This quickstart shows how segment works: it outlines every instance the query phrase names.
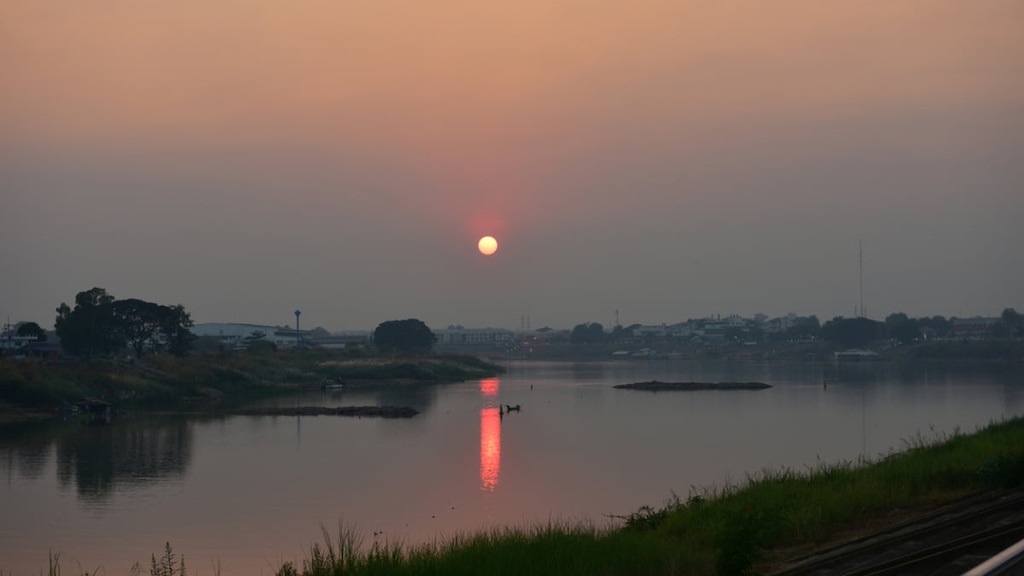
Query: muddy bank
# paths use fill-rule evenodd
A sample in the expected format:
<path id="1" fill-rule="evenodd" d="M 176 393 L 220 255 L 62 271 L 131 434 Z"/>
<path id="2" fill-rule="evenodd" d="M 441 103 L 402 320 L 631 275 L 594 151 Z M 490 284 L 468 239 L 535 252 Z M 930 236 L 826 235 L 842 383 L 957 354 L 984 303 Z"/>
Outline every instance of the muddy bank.
<path id="1" fill-rule="evenodd" d="M 687 391 L 710 390 L 759 390 L 770 388 L 769 384 L 758 382 L 672 382 L 648 381 L 635 383 L 617 385 L 613 388 L 649 391 Z"/>
<path id="2" fill-rule="evenodd" d="M 230 410 L 226 412 L 233 415 L 276 416 L 337 416 L 362 417 L 399 418 L 410 418 L 418 414 L 418 411 L 410 407 L 388 406 L 359 406 L 325 407 L 305 406 L 307 407 L 293 407 L 251 408 Z"/>

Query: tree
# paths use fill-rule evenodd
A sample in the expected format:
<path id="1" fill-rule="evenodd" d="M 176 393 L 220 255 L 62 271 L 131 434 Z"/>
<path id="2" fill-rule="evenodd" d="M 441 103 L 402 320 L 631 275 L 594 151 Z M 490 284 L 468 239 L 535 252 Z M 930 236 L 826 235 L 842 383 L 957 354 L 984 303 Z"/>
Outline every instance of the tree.
<path id="1" fill-rule="evenodd" d="M 116 300 L 99 287 L 77 294 L 74 309 L 63 303 L 57 310 L 56 330 L 61 343 L 68 353 L 85 356 L 106 355 L 127 345 L 131 347 L 136 356 L 141 357 L 147 348 L 157 350 L 165 347 L 172 354 L 183 355 L 189 350 L 195 337 L 189 330 L 194 324 L 182 305 L 166 306 L 138 299 Z"/>
<path id="2" fill-rule="evenodd" d="M 189 329 L 194 324 L 182 305 L 168 306 L 137 299 L 114 300 L 113 307 L 117 327 L 120 335 L 134 351 L 137 357 L 141 357 L 147 347 L 154 350 L 165 348 L 173 355 L 182 356 L 189 350 L 195 337 Z"/>
<path id="3" fill-rule="evenodd" d="M 1010 337 L 1020 337 L 1024 336 L 1024 318 L 1013 308 L 1005 308 L 1002 312 L 999 322 L 1005 326 L 1006 335 Z"/>
<path id="4" fill-rule="evenodd" d="M 189 313 L 187 313 L 182 305 L 164 306 L 161 316 L 161 325 L 160 330 L 165 340 L 168 352 L 179 357 L 184 356 L 191 348 L 193 343 L 197 338 L 190 330 L 194 325 Z"/>
<path id="5" fill-rule="evenodd" d="M 36 341 L 43 342 L 47 341 L 47 335 L 45 330 L 38 324 L 34 322 L 24 322 L 18 326 L 16 333 L 17 336 L 34 338 Z"/>
<path id="6" fill-rule="evenodd" d="M 632 336 L 632 330 L 629 330 L 624 327 L 620 325 L 616 325 L 612 330 L 611 334 L 609 335 L 608 340 L 612 342 L 618 342 L 623 339 L 628 338 Z"/>
<path id="7" fill-rule="evenodd" d="M 377 348 L 383 351 L 395 351 L 401 353 L 422 353 L 429 352 L 437 341 L 436 337 L 426 324 L 417 319 L 384 321 L 374 330 L 373 339 Z"/>
<path id="8" fill-rule="evenodd" d="M 130 347 L 134 350 L 136 357 L 141 357 L 147 344 L 153 345 L 154 336 L 159 332 L 162 324 L 162 307 L 157 304 L 137 299 L 126 299 L 113 301 L 113 314 L 120 333 Z"/>
<path id="9" fill-rule="evenodd" d="M 602 324 L 596 323 L 587 323 L 576 325 L 570 333 L 570 344 L 596 344 L 606 341 L 606 337 Z"/>
<path id="10" fill-rule="evenodd" d="M 57 309 L 58 314 L 55 323 L 56 331 L 61 344 L 67 352 L 77 355 L 92 356 L 109 354 L 119 347 L 123 342 L 118 335 L 113 309 L 114 298 L 103 289 L 95 288 L 76 294 L 74 309 L 70 307 L 64 302 Z"/>
<path id="11" fill-rule="evenodd" d="M 885 327 L 889 338 L 897 340 L 904 344 L 909 344 L 920 338 L 922 333 L 919 325 L 917 321 L 909 318 L 904 312 L 890 314 L 885 320 Z"/>
<path id="12" fill-rule="evenodd" d="M 946 337 L 953 322 L 940 315 L 936 315 L 930 318 L 924 317 L 917 319 L 918 326 L 922 331 L 922 333 L 928 333 L 929 337 L 942 338 Z"/>
<path id="13" fill-rule="evenodd" d="M 854 347 L 863 346 L 879 338 L 884 331 L 884 324 L 862 317 L 849 319 L 839 316 L 825 323 L 821 330 L 822 339 L 846 347 Z"/>
<path id="14" fill-rule="evenodd" d="M 259 330 L 254 330 L 249 335 L 244 338 L 245 347 L 249 352 L 258 353 L 264 353 L 274 351 L 278 348 L 274 342 L 266 340 L 266 333 Z"/>

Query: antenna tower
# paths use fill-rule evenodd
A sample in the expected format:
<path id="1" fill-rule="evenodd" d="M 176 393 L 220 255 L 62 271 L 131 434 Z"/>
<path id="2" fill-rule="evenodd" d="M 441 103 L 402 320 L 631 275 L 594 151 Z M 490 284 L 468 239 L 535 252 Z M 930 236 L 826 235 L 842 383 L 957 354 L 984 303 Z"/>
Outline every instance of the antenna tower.
<path id="1" fill-rule="evenodd" d="M 863 278 L 863 253 L 862 240 L 859 240 L 859 273 L 860 293 L 859 316 L 862 317 L 866 317 L 864 305 Z"/>

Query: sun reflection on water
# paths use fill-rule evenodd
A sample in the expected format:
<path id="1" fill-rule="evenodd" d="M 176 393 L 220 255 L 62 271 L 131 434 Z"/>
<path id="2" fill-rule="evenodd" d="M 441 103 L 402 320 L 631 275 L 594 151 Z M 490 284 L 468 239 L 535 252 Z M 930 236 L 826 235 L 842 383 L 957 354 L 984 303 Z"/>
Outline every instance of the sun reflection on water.
<path id="1" fill-rule="evenodd" d="M 498 378 L 489 378 L 480 380 L 480 387 L 481 393 L 485 396 L 496 396 L 499 390 L 500 382 Z"/>
<path id="2" fill-rule="evenodd" d="M 500 473 L 501 447 L 501 416 L 498 408 L 483 408 L 481 412 L 480 469 L 481 489 L 487 491 L 494 491 L 498 484 Z"/>

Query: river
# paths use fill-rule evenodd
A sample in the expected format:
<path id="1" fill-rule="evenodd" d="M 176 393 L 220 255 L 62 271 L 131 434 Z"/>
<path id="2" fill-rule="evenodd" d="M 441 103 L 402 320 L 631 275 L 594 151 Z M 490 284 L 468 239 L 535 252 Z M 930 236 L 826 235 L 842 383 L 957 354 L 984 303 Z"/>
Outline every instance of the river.
<path id="1" fill-rule="evenodd" d="M 837 366 L 827 363 L 755 363 L 650 360 L 595 363 L 511 362 L 501 377 L 466 383 L 327 391 L 273 402 L 279 405 L 407 405 L 422 411 L 412 419 L 236 416 L 201 417 L 120 416 L 110 426 L 41 425 L 0 427 L 0 574 L 17 576 L 45 572 L 49 553 L 59 553 L 63 571 L 126 575 L 137 561 L 147 574 L 151 554 L 161 554 L 166 541 L 185 557 L 189 574 L 272 574 L 284 560 L 301 561 L 312 543 L 344 526 L 359 531 L 367 541 L 422 543 L 470 530 L 554 522 L 616 523 L 615 517 L 711 486 L 738 482 L 766 467 L 804 469 L 825 462 L 873 457 L 903 448 L 908 441 L 966 431 L 1024 412 L 1024 382 L 1019 371 L 991 367 L 936 365 L 900 367 L 877 363 Z M 654 379 L 669 381 L 762 381 L 774 387 L 758 391 L 649 392 L 613 389 L 612 385 Z M 498 405 L 518 405 L 521 410 L 505 414 Z"/>

